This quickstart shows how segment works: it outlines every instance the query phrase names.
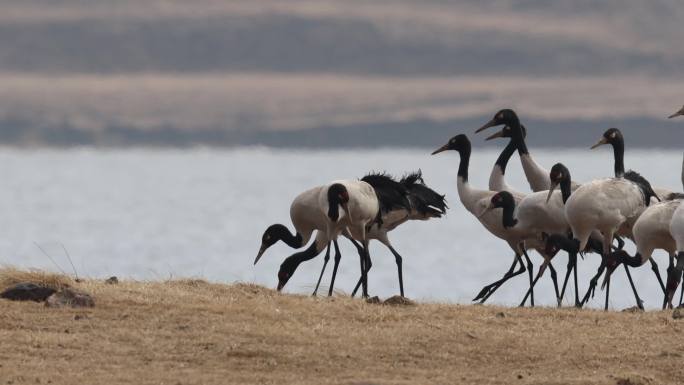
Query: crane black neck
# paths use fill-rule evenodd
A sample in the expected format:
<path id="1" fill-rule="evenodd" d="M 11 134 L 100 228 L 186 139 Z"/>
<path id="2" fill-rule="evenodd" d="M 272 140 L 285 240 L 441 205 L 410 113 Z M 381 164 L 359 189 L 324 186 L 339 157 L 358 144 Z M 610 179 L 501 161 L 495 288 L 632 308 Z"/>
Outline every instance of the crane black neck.
<path id="1" fill-rule="evenodd" d="M 329 206 L 328 211 L 328 216 L 333 222 L 337 222 L 340 216 L 339 211 L 339 206 L 344 203 L 348 202 L 349 198 L 348 192 L 345 186 L 339 183 L 335 183 L 329 187 L 327 195 L 328 195 L 328 202 Z M 342 197 L 346 197 L 346 200 L 342 198 Z"/>
<path id="2" fill-rule="evenodd" d="M 627 265 L 631 267 L 638 267 L 642 265 L 642 258 L 640 253 L 638 251 L 632 258 L 625 250 L 620 250 L 613 252 L 617 257 L 617 262 Z"/>
<path id="3" fill-rule="evenodd" d="M 285 259 L 281 265 L 281 270 L 287 270 L 291 276 L 294 272 L 302 262 L 313 259 L 315 257 L 319 254 L 319 250 L 317 250 L 317 242 L 314 241 L 310 247 L 303 251 L 296 253 Z"/>
<path id="4" fill-rule="evenodd" d="M 518 149 L 519 155 L 529 154 L 528 148 L 527 148 L 523 132 L 523 129 L 517 116 L 513 116 L 509 125 L 513 131 L 514 135 L 512 139 L 516 144 Z"/>
<path id="5" fill-rule="evenodd" d="M 286 226 L 280 224 L 276 224 L 271 227 L 274 237 L 278 240 L 281 240 L 289 246 L 293 248 L 298 248 L 302 247 L 303 238 L 301 234 L 297 231 L 296 235 L 291 233 Z"/>
<path id="6" fill-rule="evenodd" d="M 469 163 L 472 149 L 470 142 L 468 142 L 462 146 L 464 147 L 458 150 L 460 157 L 460 162 L 457 176 L 462 178 L 464 182 L 468 182 L 468 175 Z"/>
<path id="7" fill-rule="evenodd" d="M 506 229 L 514 227 L 518 222 L 514 217 L 515 205 L 515 201 L 507 201 L 503 203 L 502 208 L 503 209 L 502 222 L 503 225 Z"/>
<path id="8" fill-rule="evenodd" d="M 571 180 L 568 176 L 567 178 L 563 178 L 560 182 L 560 186 L 562 199 L 564 204 L 568 202 L 567 201 L 571 195 L 572 191 L 571 190 Z"/>
<path id="9" fill-rule="evenodd" d="M 518 147 L 515 141 L 512 137 L 508 144 L 501 153 L 497 159 L 495 164 L 499 166 L 501 170 L 502 174 L 505 174 L 507 164 L 512 156 L 515 152 Z"/>
<path id="10" fill-rule="evenodd" d="M 620 177 L 624 176 L 625 172 L 624 161 L 624 153 L 625 149 L 624 144 L 624 140 L 621 138 L 616 138 L 611 144 L 613 148 L 614 156 L 614 165 L 615 177 L 619 178 Z"/>

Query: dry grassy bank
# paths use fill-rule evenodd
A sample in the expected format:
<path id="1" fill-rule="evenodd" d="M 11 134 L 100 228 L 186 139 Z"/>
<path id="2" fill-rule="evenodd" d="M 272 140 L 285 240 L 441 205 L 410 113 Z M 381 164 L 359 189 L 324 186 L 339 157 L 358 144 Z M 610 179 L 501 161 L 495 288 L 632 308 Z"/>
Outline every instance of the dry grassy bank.
<path id="1" fill-rule="evenodd" d="M 280 295 L 270 289 L 246 284 L 220 285 L 194 280 L 163 282 L 124 282 L 109 286 L 100 281 L 73 282 L 61 277 L 47 277 L 49 283 L 65 282 L 96 296 L 95 309 L 52 309 L 38 303 L 17 303 L 0 299 L 0 384 L 119 384 L 429 384 L 676 384 L 684 377 L 684 321 L 673 320 L 670 312 L 622 313 L 567 309 L 514 309 L 493 307 L 431 304 L 396 307 L 367 304 L 359 300 Z M 30 275 L 16 279 L 17 271 L 1 270 L 0 289 L 14 281 L 45 277 Z"/>

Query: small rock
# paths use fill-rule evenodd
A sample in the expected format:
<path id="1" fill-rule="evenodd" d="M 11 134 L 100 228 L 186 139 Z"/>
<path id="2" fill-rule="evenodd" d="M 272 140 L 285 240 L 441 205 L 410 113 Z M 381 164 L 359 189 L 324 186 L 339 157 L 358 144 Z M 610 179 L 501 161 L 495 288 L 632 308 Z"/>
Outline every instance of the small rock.
<path id="1" fill-rule="evenodd" d="M 654 383 L 652 378 L 635 375 L 621 378 L 616 378 L 616 385 L 649 385 Z"/>
<path id="2" fill-rule="evenodd" d="M 11 287 L 0 293 L 0 297 L 3 298 L 15 301 L 32 301 L 39 302 L 43 301 L 57 291 L 55 289 L 30 283 L 20 283 Z"/>
<path id="3" fill-rule="evenodd" d="M 645 311 L 637 306 L 633 306 L 633 307 L 626 308 L 621 311 L 621 312 L 630 313 L 640 313 Z"/>
<path id="4" fill-rule="evenodd" d="M 682 308 L 678 308 L 674 310 L 672 315 L 673 319 L 680 319 L 684 318 L 684 311 Z"/>
<path id="5" fill-rule="evenodd" d="M 119 281 L 117 277 L 115 276 L 113 276 L 105 280 L 105 284 L 115 285 L 119 283 Z"/>
<path id="6" fill-rule="evenodd" d="M 417 304 L 416 303 L 409 299 L 401 296 L 400 295 L 396 295 L 387 299 L 383 302 L 384 305 L 395 306 L 414 306 Z"/>
<path id="7" fill-rule="evenodd" d="M 72 307 L 91 307 L 95 306 L 94 299 L 89 294 L 69 289 L 62 289 L 46 299 L 46 307 L 65 307 L 67 306 Z"/>
<path id="8" fill-rule="evenodd" d="M 381 304 L 381 301 L 379 297 L 378 296 L 374 296 L 366 299 L 366 302 L 370 304 Z"/>
<path id="9" fill-rule="evenodd" d="M 506 316 L 507 315 L 503 312 L 499 312 L 494 315 L 498 318 L 505 318 Z"/>

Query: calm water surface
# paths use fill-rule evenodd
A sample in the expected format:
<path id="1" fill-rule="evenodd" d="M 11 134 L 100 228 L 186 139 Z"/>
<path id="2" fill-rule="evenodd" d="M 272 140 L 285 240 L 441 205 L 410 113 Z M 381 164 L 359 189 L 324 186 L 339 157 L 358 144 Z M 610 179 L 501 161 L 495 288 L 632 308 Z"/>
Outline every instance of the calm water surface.
<path id="1" fill-rule="evenodd" d="M 95 277 L 116 276 L 139 279 L 163 279 L 171 277 L 198 277 L 221 282 L 254 282 L 274 288 L 279 264 L 293 251 L 283 244 L 270 248 L 257 267 L 252 265 L 264 229 L 275 221 L 289 225 L 289 204 L 303 189 L 335 179 L 360 177 L 370 170 L 385 170 L 398 174 L 421 168 L 428 185 L 447 196 L 451 209 L 445 219 L 407 223 L 390 234 L 396 248 L 404 257 L 405 288 L 408 296 L 416 299 L 468 303 L 483 285 L 501 277 L 513 259 L 507 244 L 486 232 L 476 219 L 462 208 L 456 190 L 457 152 L 430 157 L 430 150 L 379 149 L 375 150 L 292 151 L 253 148 L 229 150 L 92 150 L 27 150 L 0 148 L 0 173 L 3 182 L 0 191 L 0 263 L 15 266 L 72 271 L 61 245 L 65 244 L 80 275 Z M 565 162 L 578 182 L 611 175 L 613 154 L 607 149 L 597 150 L 539 150 L 532 152 L 539 163 L 549 168 L 557 161 Z M 627 153 L 626 165 L 646 175 L 654 185 L 680 190 L 681 152 L 633 150 Z M 372 242 L 373 269 L 370 276 L 371 295 L 389 296 L 399 292 L 393 256 L 382 245 Z M 471 163 L 471 184 L 485 188 L 491 167 L 498 154 L 495 149 L 475 149 Z M 288 292 L 310 293 L 323 260 L 322 256 L 303 264 L 285 288 Z M 358 258 L 350 243 L 341 241 L 343 255 L 337 288 L 349 292 L 358 277 Z M 661 291 L 648 266 L 634 273 L 639 290 L 650 308 L 659 306 Z M 507 283 L 490 302 L 511 305 L 519 303 L 528 282 L 524 274 Z M 611 307 L 618 308 L 634 305 L 623 271 L 617 271 L 613 281 Z M 512 160 L 506 180 L 520 191 L 529 191 L 516 156 Z M 591 255 L 580 261 L 580 288 L 584 290 L 600 259 Z M 549 278 L 543 278 L 536 289 L 538 304 L 553 305 L 553 291 Z M 554 263 L 562 277 L 568 259 L 560 253 Z M 664 273 L 668 258 L 660 251 L 655 255 Z M 60 268 L 43 255 L 35 243 L 40 244 Z M 602 292 L 590 305 L 602 306 Z M 541 257 L 531 255 L 536 267 Z"/>

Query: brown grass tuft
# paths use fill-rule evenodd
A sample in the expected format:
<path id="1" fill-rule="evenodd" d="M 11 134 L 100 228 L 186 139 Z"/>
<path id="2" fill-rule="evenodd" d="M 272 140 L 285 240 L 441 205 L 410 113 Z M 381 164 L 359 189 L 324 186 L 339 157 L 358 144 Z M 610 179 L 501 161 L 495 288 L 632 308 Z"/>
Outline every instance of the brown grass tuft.
<path id="1" fill-rule="evenodd" d="M 11 267 L 5 267 L 0 269 L 0 291 L 4 290 L 9 287 L 21 283 L 34 283 L 34 284 L 58 290 L 65 287 L 70 287 L 76 282 L 69 277 L 62 274 L 56 274 L 38 270 L 22 270 Z"/>

